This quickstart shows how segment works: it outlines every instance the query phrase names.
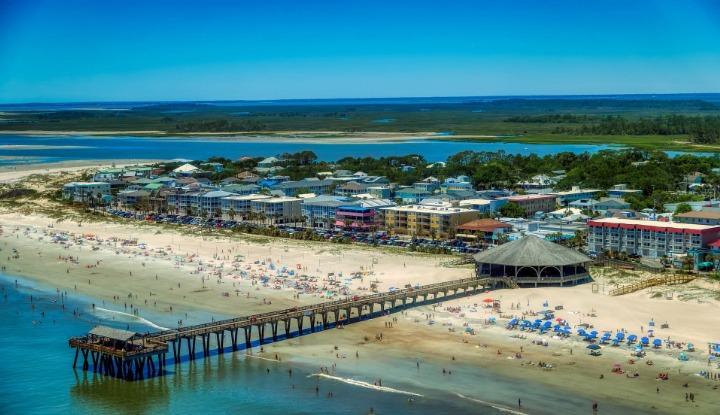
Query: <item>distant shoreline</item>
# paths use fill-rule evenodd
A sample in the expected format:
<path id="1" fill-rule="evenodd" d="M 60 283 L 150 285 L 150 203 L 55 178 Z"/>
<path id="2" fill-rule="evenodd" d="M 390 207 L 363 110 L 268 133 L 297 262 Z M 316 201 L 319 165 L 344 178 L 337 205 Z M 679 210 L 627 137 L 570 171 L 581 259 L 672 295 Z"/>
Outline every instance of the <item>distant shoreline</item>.
<path id="1" fill-rule="evenodd" d="M 413 133 L 391 132 L 295 131 L 220 132 L 171 133 L 162 131 L 142 130 L 114 131 L 73 131 L 27 130 L 18 131 L 2 130 L 0 135 L 35 136 L 87 136 L 98 138 L 130 137 L 176 140 L 197 140 L 205 138 L 217 141 L 229 141 L 322 144 L 382 144 L 412 141 L 430 141 L 502 142 L 544 145 L 612 145 L 635 148 L 643 150 L 673 151 L 706 153 L 711 152 L 720 152 L 720 145 L 693 144 L 681 136 L 583 135 L 545 134 L 466 134 L 450 135 L 437 132 L 417 132 Z"/>

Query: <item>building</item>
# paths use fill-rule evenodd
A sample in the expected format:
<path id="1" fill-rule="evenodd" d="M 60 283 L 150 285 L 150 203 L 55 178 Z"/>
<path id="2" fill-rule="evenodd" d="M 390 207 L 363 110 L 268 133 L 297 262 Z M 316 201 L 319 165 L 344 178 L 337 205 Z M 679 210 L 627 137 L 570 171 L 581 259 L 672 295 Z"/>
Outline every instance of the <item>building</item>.
<path id="1" fill-rule="evenodd" d="M 63 188 L 63 198 L 77 202 L 81 202 L 85 203 L 89 202 L 93 199 L 101 199 L 103 195 L 110 194 L 111 185 L 106 182 L 72 182 L 64 185 Z"/>
<path id="2" fill-rule="evenodd" d="M 692 211 L 680 214 L 673 215 L 673 220 L 677 222 L 683 223 L 705 225 L 716 226 L 720 226 L 720 209 L 714 208 L 706 208 L 699 211 Z"/>
<path id="3" fill-rule="evenodd" d="M 538 212 L 549 212 L 555 210 L 556 202 L 556 196 L 552 195 L 529 194 L 527 195 L 514 195 L 501 198 L 498 200 L 503 200 L 507 203 L 513 202 L 519 205 L 524 211 L 526 216 L 531 216 Z"/>
<path id="4" fill-rule="evenodd" d="M 250 195 L 234 195 L 222 198 L 221 201 L 221 208 L 223 217 L 231 219 L 247 219 L 251 210 L 251 203 L 253 200 L 268 199 L 272 197 L 268 195 L 256 194 L 252 194 Z"/>
<path id="5" fill-rule="evenodd" d="M 457 232 L 457 228 L 460 224 L 468 222 L 479 217 L 479 213 L 473 210 L 460 208 L 432 207 L 416 205 L 408 205 L 385 208 L 383 209 L 385 217 L 385 227 L 389 232 L 414 236 L 426 236 L 445 239 L 454 237 Z"/>
<path id="6" fill-rule="evenodd" d="M 472 184 L 468 176 L 461 175 L 456 177 L 447 178 L 440 187 L 442 193 L 446 193 L 454 191 L 465 190 L 473 190 Z"/>
<path id="7" fill-rule="evenodd" d="M 176 177 L 179 177 L 190 176 L 200 171 L 200 169 L 192 164 L 187 163 L 180 166 L 173 170 L 172 174 Z"/>
<path id="8" fill-rule="evenodd" d="M 593 199 L 601 191 L 597 189 L 582 189 L 578 186 L 573 186 L 571 190 L 565 191 L 555 192 L 559 205 L 566 206 L 570 203 L 578 200 L 587 199 Z"/>
<path id="9" fill-rule="evenodd" d="M 305 220 L 306 226 L 323 229 L 330 229 L 334 226 L 335 220 L 336 209 L 341 206 L 348 206 L 357 204 L 357 202 L 353 203 L 353 199 L 347 197 L 339 196 L 324 195 L 316 197 L 303 199 L 301 206 L 301 213 Z"/>
<path id="10" fill-rule="evenodd" d="M 213 217 L 221 216 L 222 212 L 221 208 L 222 206 L 222 199 L 236 194 L 220 190 L 215 190 L 202 194 L 197 197 L 197 207 L 199 211 Z"/>
<path id="11" fill-rule="evenodd" d="M 358 205 L 351 205 L 349 206 L 340 206 L 336 209 L 335 218 L 335 227 L 343 229 L 350 229 L 365 232 L 374 231 L 377 227 L 378 223 L 376 221 L 376 210 L 372 208 Z"/>
<path id="12" fill-rule="evenodd" d="M 508 285 L 507 280 L 522 287 L 555 286 L 575 285 L 579 283 L 592 280 L 586 268 L 592 259 L 577 251 L 534 236 L 528 235 L 520 239 L 488 249 L 475 255 L 474 260 L 476 264 L 476 274 L 478 278 L 488 278 L 496 280 L 496 284 Z"/>
<path id="13" fill-rule="evenodd" d="M 529 193 L 544 193 L 545 191 L 549 192 L 552 188 L 557 182 L 557 181 L 550 177 L 546 175 L 534 175 L 530 180 L 518 182 L 517 185 L 524 189 Z"/>
<path id="14" fill-rule="evenodd" d="M 467 239 L 474 239 L 479 242 L 490 243 L 496 242 L 502 237 L 500 236 L 513 229 L 511 225 L 492 219 L 477 219 L 464 223 L 457 227 L 457 237 Z"/>
<path id="15" fill-rule="evenodd" d="M 388 186 L 372 186 L 367 188 L 367 193 L 368 193 L 378 198 L 385 199 L 393 197 L 393 193 L 394 193 L 392 188 Z"/>
<path id="16" fill-rule="evenodd" d="M 300 221 L 302 217 L 300 207 L 301 199 L 292 197 L 273 197 L 269 198 L 255 199 L 251 201 L 251 211 L 256 215 L 273 224 L 291 223 Z"/>
<path id="17" fill-rule="evenodd" d="M 605 252 L 623 252 L 629 255 L 639 255 L 644 257 L 657 258 L 687 253 L 691 249 L 707 248 L 710 243 L 714 242 L 720 238 L 720 226 L 714 226 L 674 222 L 667 222 L 613 218 L 588 220 L 587 252 L 598 254 Z"/>
<path id="18" fill-rule="evenodd" d="M 630 203 L 626 202 L 621 198 L 601 198 L 595 205 L 595 210 L 598 211 L 603 212 L 611 210 L 619 210 L 630 209 L 631 206 Z"/>
<path id="19" fill-rule="evenodd" d="M 351 181 L 338 185 L 335 189 L 335 194 L 341 196 L 354 196 L 360 194 L 366 193 L 369 186 L 368 184 L 355 181 Z"/>
<path id="20" fill-rule="evenodd" d="M 281 162 L 278 158 L 274 157 L 268 157 L 258 162 L 257 167 L 261 169 L 269 169 L 278 164 Z"/>
<path id="21" fill-rule="evenodd" d="M 459 206 L 461 207 L 475 210 L 483 214 L 492 214 L 499 210 L 501 206 L 508 202 L 502 199 L 467 199 L 465 200 L 459 200 Z"/>
<path id="22" fill-rule="evenodd" d="M 221 190 L 240 195 L 247 195 L 256 194 L 260 192 L 261 188 L 260 186 L 253 184 L 227 184 L 229 185 L 222 186 Z"/>
<path id="23" fill-rule="evenodd" d="M 396 190 L 395 195 L 395 199 L 401 199 L 402 203 L 411 204 L 419 203 L 423 199 L 431 195 L 431 192 L 425 190 L 417 189 L 413 187 L 407 187 Z"/>
<path id="24" fill-rule="evenodd" d="M 617 184 L 607 191 L 609 197 L 622 199 L 626 196 L 631 195 L 641 195 L 643 190 L 635 189 L 628 189 L 626 184 Z"/>
<path id="25" fill-rule="evenodd" d="M 276 190 L 281 192 L 286 196 L 294 197 L 301 193 L 310 193 L 323 194 L 328 192 L 330 188 L 334 183 L 332 180 L 322 179 L 305 179 L 297 181 L 285 181 L 268 187 L 272 190 Z"/>
<path id="26" fill-rule="evenodd" d="M 125 208 L 131 208 L 138 209 L 143 207 L 148 210 L 152 209 L 149 203 L 150 197 L 150 192 L 143 190 L 130 190 L 128 191 L 122 191 L 117 194 L 117 200 L 119 204 Z"/>

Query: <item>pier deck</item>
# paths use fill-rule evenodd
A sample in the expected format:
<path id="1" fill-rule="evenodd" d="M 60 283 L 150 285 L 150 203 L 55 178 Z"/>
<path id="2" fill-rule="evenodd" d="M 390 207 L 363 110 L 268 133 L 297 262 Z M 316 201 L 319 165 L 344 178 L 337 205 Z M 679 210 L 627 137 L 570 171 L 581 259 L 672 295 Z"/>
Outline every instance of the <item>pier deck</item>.
<path id="1" fill-rule="evenodd" d="M 238 350 L 238 336 L 242 330 L 246 349 L 251 347 L 252 333 L 256 330 L 259 343 L 278 340 L 279 327 L 284 328 L 285 338 L 293 337 L 291 326 L 294 321 L 298 334 L 302 334 L 306 320 L 311 333 L 320 328 L 325 329 L 331 324 L 349 323 L 354 310 L 357 317 L 372 318 L 396 308 L 420 305 L 429 302 L 478 292 L 480 287 L 490 286 L 496 282 L 489 279 L 469 278 L 401 289 L 363 296 L 354 296 L 338 300 L 222 320 L 146 334 L 140 334 L 98 326 L 85 336 L 71 338 L 68 345 L 75 350 L 74 368 L 81 354 L 83 358 L 82 369 L 87 371 L 92 366 L 93 371 L 128 380 L 142 379 L 145 375 L 152 376 L 163 373 L 166 361 L 166 354 L 172 349 L 174 364 L 181 362 L 183 338 L 185 341 L 189 360 L 196 359 L 195 349 L 197 338 L 201 340 L 203 357 L 209 356 L 211 350 L 210 337 L 215 336 L 215 346 L 219 353 L 224 353 L 226 334 L 229 334 L 232 351 Z M 266 337 L 265 330 L 270 327 L 270 338 Z"/>

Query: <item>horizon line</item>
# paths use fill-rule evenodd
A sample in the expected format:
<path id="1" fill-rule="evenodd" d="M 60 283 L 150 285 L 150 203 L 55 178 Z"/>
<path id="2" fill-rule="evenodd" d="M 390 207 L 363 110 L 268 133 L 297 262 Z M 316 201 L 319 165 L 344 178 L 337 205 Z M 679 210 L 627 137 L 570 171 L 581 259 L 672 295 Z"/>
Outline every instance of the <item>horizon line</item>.
<path id="1" fill-rule="evenodd" d="M 470 95 L 406 96 L 366 97 L 298 98 L 241 99 L 207 99 L 187 100 L 183 99 L 173 100 L 166 100 L 162 99 L 152 100 L 112 100 L 108 101 L 100 100 L 66 101 L 36 101 L 14 102 L 0 102 L 0 106 L 25 105 L 48 105 L 71 104 L 117 104 L 140 103 L 215 103 L 242 102 L 247 103 L 309 101 L 364 100 L 392 100 L 415 99 L 458 99 L 481 98 L 546 98 L 569 97 L 604 97 L 651 96 L 671 96 L 694 95 L 720 95 L 720 92 L 658 92 L 656 93 L 619 93 L 585 94 L 578 93 L 568 94 L 519 94 L 497 95 Z"/>

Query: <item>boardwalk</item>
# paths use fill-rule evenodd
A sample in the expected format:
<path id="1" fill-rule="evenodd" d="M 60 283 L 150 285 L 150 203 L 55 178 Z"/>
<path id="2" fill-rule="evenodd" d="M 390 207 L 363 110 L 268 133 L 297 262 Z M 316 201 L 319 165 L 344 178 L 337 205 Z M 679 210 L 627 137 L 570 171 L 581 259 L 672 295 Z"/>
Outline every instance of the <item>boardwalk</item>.
<path id="1" fill-rule="evenodd" d="M 279 328 L 284 329 L 284 339 L 307 332 L 306 328 L 312 332 L 335 325 L 350 322 L 354 311 L 357 319 L 377 317 L 400 307 L 415 306 L 477 292 L 492 283 L 489 279 L 467 278 L 363 296 L 356 296 L 343 299 L 196 325 L 141 335 L 123 331 L 101 328 L 99 336 L 90 332 L 87 336 L 70 338 L 69 345 L 76 350 L 73 368 L 77 366 L 79 356 L 83 357 L 82 370 L 89 370 L 128 380 L 142 379 L 146 374 L 151 376 L 163 374 L 167 353 L 172 351 L 173 362 L 178 365 L 183 354 L 183 342 L 190 360 L 196 359 L 196 346 L 198 338 L 202 346 L 202 357 L 208 357 L 212 349 L 210 340 L 213 336 L 218 353 L 224 353 L 227 335 L 233 352 L 239 348 L 239 335 L 242 334 L 245 348 L 250 348 L 254 331 L 260 344 L 279 339 Z M 292 330 L 293 322 L 298 331 Z"/>
<path id="2" fill-rule="evenodd" d="M 627 294 L 647 288 L 660 285 L 671 285 L 682 284 L 690 282 L 697 278 L 693 275 L 687 274 L 668 274 L 664 275 L 647 278 L 640 281 L 618 287 L 609 292 L 610 296 L 615 296 Z"/>

